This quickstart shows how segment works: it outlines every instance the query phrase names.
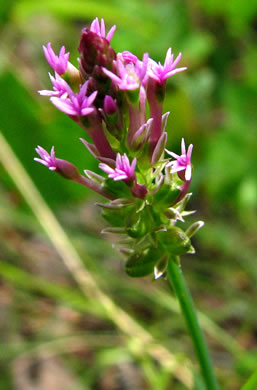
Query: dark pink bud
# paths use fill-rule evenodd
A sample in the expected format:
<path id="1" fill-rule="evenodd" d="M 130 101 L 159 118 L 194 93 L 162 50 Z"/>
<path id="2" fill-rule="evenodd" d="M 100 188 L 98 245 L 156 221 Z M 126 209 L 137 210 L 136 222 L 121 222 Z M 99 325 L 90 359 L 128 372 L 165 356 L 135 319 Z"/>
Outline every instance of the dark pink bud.
<path id="1" fill-rule="evenodd" d="M 112 115 L 116 113 L 117 111 L 117 106 L 115 101 L 111 96 L 107 95 L 106 95 L 104 99 L 104 110 L 107 115 Z"/>
<path id="2" fill-rule="evenodd" d="M 94 32 L 89 30 L 88 28 L 84 28 L 82 31 L 80 44 L 78 49 L 80 53 L 81 57 L 80 63 L 82 74 L 87 77 L 91 75 L 94 77 L 99 77 L 99 72 L 101 72 L 101 66 L 112 70 L 112 64 L 116 57 L 116 55 L 108 40 Z"/>
<path id="3" fill-rule="evenodd" d="M 135 184 L 135 185 L 132 189 L 131 191 L 134 196 L 140 198 L 140 199 L 144 199 L 146 197 L 147 193 L 148 192 L 146 187 L 144 186 L 146 185 Z"/>
<path id="4" fill-rule="evenodd" d="M 60 174 L 63 177 L 70 180 L 75 180 L 73 181 L 79 180 L 80 176 L 81 176 L 79 171 L 76 166 L 75 166 L 69 162 L 68 161 L 56 158 L 56 173 Z"/>

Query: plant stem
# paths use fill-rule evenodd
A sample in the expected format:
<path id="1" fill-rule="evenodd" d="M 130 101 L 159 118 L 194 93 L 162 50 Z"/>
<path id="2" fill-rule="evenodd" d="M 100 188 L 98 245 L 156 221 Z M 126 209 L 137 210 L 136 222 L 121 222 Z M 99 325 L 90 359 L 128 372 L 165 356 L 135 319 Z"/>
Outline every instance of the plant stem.
<path id="1" fill-rule="evenodd" d="M 218 386 L 212 365 L 208 350 L 207 345 L 205 341 L 204 336 L 201 330 L 193 303 L 192 298 L 188 289 L 179 263 L 178 258 L 171 258 L 169 261 L 167 270 L 169 280 L 179 301 L 182 312 L 194 345 L 195 351 L 197 355 L 207 390 L 218 390 Z"/>

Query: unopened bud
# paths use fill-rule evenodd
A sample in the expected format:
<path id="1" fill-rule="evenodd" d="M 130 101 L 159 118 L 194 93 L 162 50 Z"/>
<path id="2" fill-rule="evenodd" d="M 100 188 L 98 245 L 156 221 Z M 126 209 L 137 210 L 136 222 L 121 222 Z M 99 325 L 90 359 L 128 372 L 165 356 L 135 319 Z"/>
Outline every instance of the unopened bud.
<path id="1" fill-rule="evenodd" d="M 76 90 L 79 91 L 80 86 L 82 83 L 81 74 L 77 68 L 72 64 L 69 62 L 68 61 L 68 66 L 66 71 L 62 76 L 67 83 L 72 87 L 72 89 L 76 91 Z"/>
<path id="2" fill-rule="evenodd" d="M 149 137 L 153 121 L 153 120 L 151 117 L 147 122 L 142 125 L 136 132 L 133 137 L 130 145 L 131 149 L 136 150 L 142 147 L 147 141 Z"/>
<path id="3" fill-rule="evenodd" d="M 104 110 L 107 115 L 112 115 L 116 113 L 117 111 L 117 106 L 115 101 L 111 96 L 107 95 L 106 95 L 104 99 Z"/>
<path id="4" fill-rule="evenodd" d="M 60 174 L 63 177 L 67 179 L 75 181 L 80 179 L 80 173 L 76 166 L 65 160 L 60 159 L 56 158 L 56 173 Z"/>
<path id="5" fill-rule="evenodd" d="M 131 191 L 134 196 L 140 198 L 140 199 L 144 199 L 146 197 L 147 193 L 148 192 L 146 187 L 145 185 L 135 184 Z"/>
<path id="6" fill-rule="evenodd" d="M 84 170 L 85 175 L 91 180 L 97 182 L 95 183 L 101 184 L 103 183 L 105 179 L 101 176 L 92 171 L 88 170 Z"/>
<path id="7" fill-rule="evenodd" d="M 177 227 L 173 226 L 169 228 L 168 227 L 167 231 L 160 231 L 156 233 L 157 236 L 162 245 L 166 248 L 168 252 L 174 255 L 181 255 L 186 253 L 190 250 L 191 246 L 191 243 L 189 238 L 183 230 Z"/>
<path id="8" fill-rule="evenodd" d="M 169 256 L 170 255 L 166 254 L 160 259 L 154 268 L 154 279 L 156 280 L 163 276 L 164 275 L 168 264 Z"/>
<path id="9" fill-rule="evenodd" d="M 186 230 L 186 234 L 189 238 L 196 234 L 198 230 L 204 226 L 204 222 L 202 221 L 198 221 L 194 223 Z"/>
<path id="10" fill-rule="evenodd" d="M 167 141 L 167 134 L 168 133 L 164 132 L 159 139 L 157 144 L 154 149 L 152 156 L 152 164 L 154 164 L 159 161 L 164 151 Z"/>
<path id="11" fill-rule="evenodd" d="M 81 55 L 81 59 L 80 64 L 82 73 L 88 77 L 90 75 L 95 76 L 96 72 L 98 77 L 99 70 L 101 73 L 102 76 L 103 74 L 100 68 L 104 67 L 111 70 L 113 59 L 115 61 L 116 55 L 109 42 L 107 39 L 88 29 L 89 28 L 84 28 L 82 31 L 80 44 L 78 49 Z"/>
<path id="12" fill-rule="evenodd" d="M 125 270 L 128 275 L 132 277 L 141 277 L 149 275 L 153 273 L 154 272 L 154 268 L 157 262 L 161 255 L 161 254 L 160 250 L 151 246 L 151 247 L 145 249 L 145 250 L 137 252 L 131 255 L 127 261 L 125 266 Z"/>

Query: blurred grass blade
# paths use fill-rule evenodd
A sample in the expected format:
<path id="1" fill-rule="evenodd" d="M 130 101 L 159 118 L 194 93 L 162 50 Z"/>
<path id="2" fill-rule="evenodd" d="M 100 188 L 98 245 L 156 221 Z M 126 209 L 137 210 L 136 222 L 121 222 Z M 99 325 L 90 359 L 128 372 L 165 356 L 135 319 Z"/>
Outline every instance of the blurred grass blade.
<path id="1" fill-rule="evenodd" d="M 87 312 L 99 316 L 103 316 L 104 312 L 101 306 L 97 305 L 91 300 L 85 299 L 85 296 L 78 291 L 74 291 L 74 287 L 72 290 L 66 287 L 50 282 L 32 274 L 22 270 L 17 267 L 7 263 L 7 262 L 0 260 L 0 274 L 2 278 L 28 291 L 32 291 L 37 292 L 51 298 L 68 306 L 77 311 L 82 312 Z"/>
<path id="2" fill-rule="evenodd" d="M 252 374 L 248 380 L 243 386 L 242 388 L 241 386 L 241 390 L 255 390 L 257 387 L 257 369 L 256 369 L 253 374 Z"/>
<path id="3" fill-rule="evenodd" d="M 3 165 L 35 215 L 62 259 L 67 268 L 85 296 L 90 298 L 97 304 L 102 306 L 108 317 L 120 330 L 130 337 L 129 347 L 131 352 L 136 355 L 143 355 L 147 352 L 162 365 L 175 375 L 186 387 L 191 389 L 193 385 L 193 380 L 191 372 L 189 368 L 189 362 L 184 360 L 182 364 L 165 346 L 155 343 L 151 334 L 147 331 L 128 314 L 115 304 L 115 302 L 102 291 L 91 274 L 85 267 L 79 255 L 55 217 L 19 161 L 0 131 L 0 159 Z"/>

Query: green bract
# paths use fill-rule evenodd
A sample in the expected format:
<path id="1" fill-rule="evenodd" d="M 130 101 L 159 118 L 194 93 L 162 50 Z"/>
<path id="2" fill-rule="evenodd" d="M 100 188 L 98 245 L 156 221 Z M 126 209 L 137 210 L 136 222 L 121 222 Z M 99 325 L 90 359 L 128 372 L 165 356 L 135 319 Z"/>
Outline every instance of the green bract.
<path id="1" fill-rule="evenodd" d="M 177 227 L 173 226 L 166 231 L 161 231 L 157 232 L 157 238 L 161 244 L 170 254 L 177 255 L 181 255 L 190 252 L 191 246 L 191 242 L 190 240 L 183 230 Z"/>
<path id="2" fill-rule="evenodd" d="M 141 251 L 137 252 L 129 257 L 125 265 L 125 270 L 128 275 L 132 277 L 141 277 L 146 276 L 150 274 L 153 274 L 154 270 L 154 268 L 159 259 L 162 255 L 162 251 L 159 249 L 152 246 L 150 246 L 150 247 Z"/>

